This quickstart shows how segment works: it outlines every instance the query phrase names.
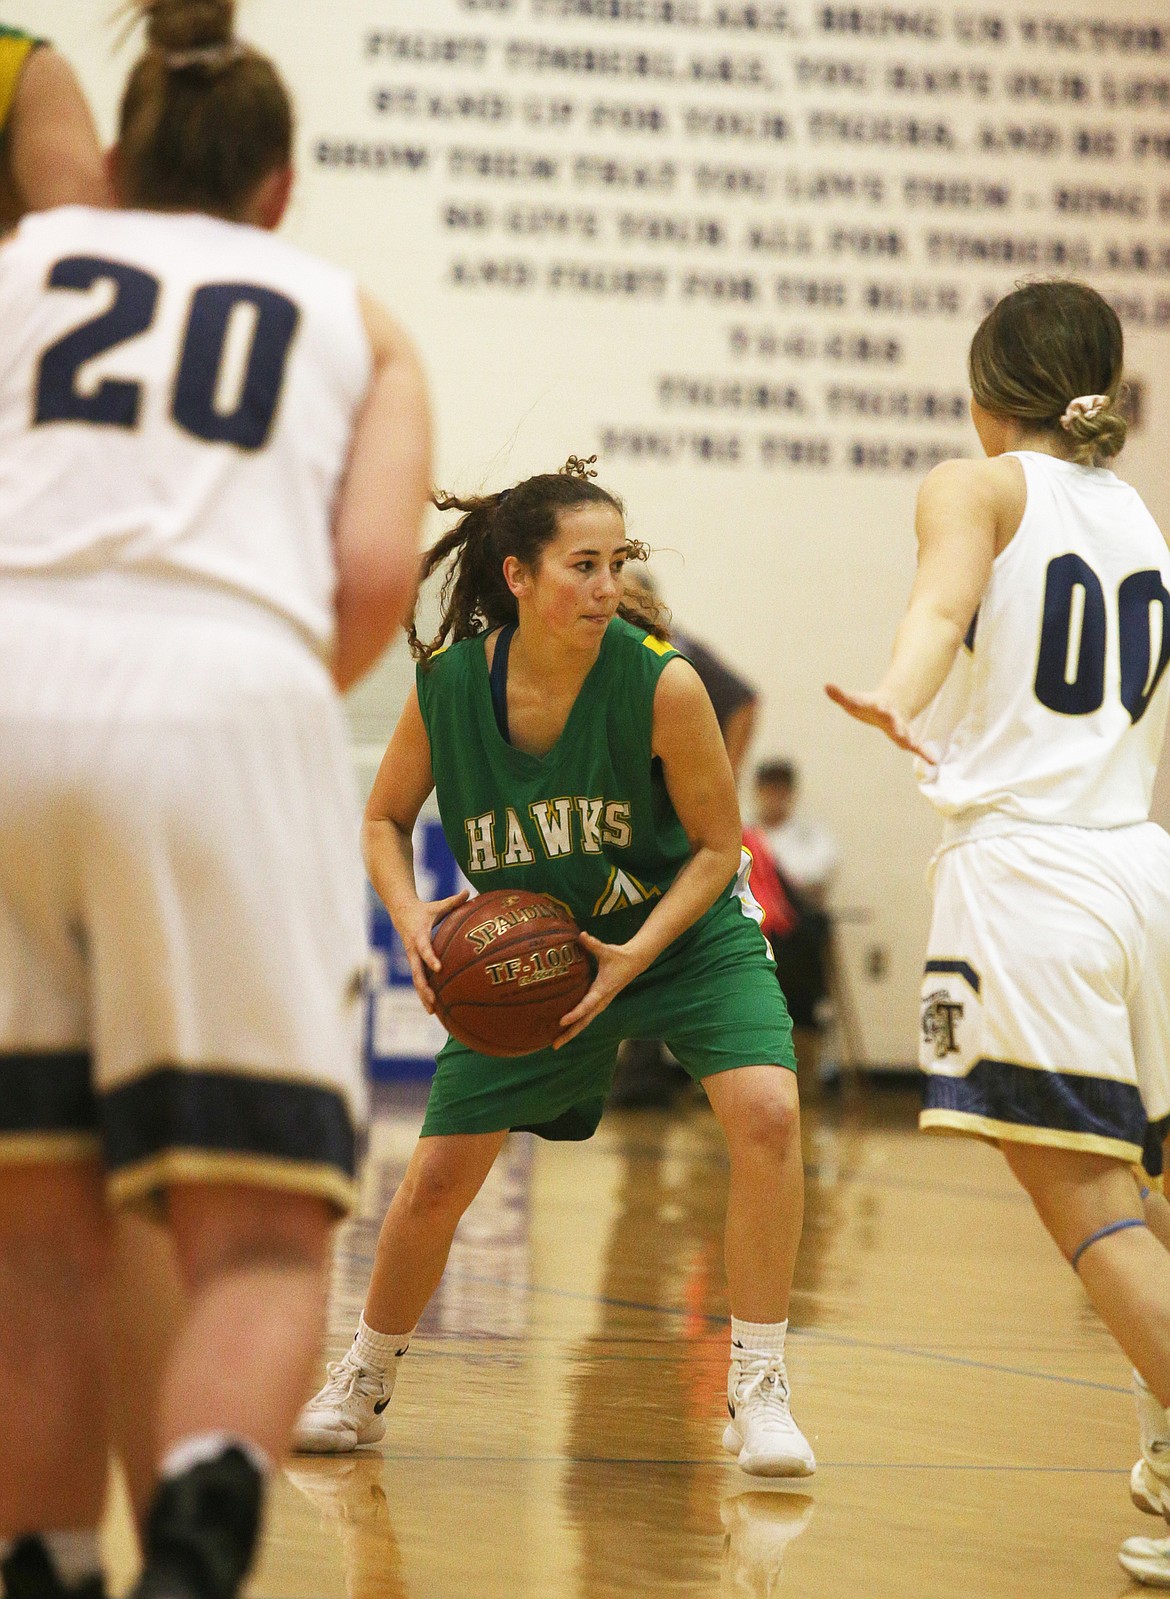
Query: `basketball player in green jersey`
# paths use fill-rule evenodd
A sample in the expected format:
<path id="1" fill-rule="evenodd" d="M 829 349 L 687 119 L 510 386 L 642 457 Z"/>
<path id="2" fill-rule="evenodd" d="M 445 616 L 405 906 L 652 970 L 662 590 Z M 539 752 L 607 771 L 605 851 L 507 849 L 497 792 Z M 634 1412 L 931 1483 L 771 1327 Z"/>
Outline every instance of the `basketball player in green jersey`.
<path id="1" fill-rule="evenodd" d="M 420 903 L 413 876 L 411 836 L 420 808 L 435 788 L 448 844 L 474 887 L 547 891 L 570 907 L 597 968 L 594 981 L 553 1047 L 513 1059 L 487 1058 L 450 1039 L 441 1051 L 420 1140 L 382 1226 L 370 1289 L 354 1344 L 298 1420 L 296 1446 L 310 1452 L 344 1452 L 381 1438 L 398 1359 L 442 1275 L 456 1226 L 513 1128 L 577 1140 L 595 1131 L 623 1038 L 664 1038 L 692 1077 L 703 1084 L 731 1152 L 725 1257 L 733 1324 L 726 1446 L 753 1475 L 806 1476 L 815 1470 L 814 1454 L 791 1416 L 784 1353 L 789 1297 L 804 1208 L 799 1113 L 789 1019 L 746 880 L 735 786 L 712 706 L 694 670 L 623 593 L 623 563 L 646 552 L 627 538 L 621 505 L 572 459 L 563 473 L 537 475 L 500 494 L 437 503 L 463 517 L 424 560 L 423 579 L 450 560 L 439 638 L 425 646 L 410 629 L 418 680 L 384 756 L 365 815 L 366 864 L 406 949 L 422 1002 L 432 1009 L 432 925 L 464 897 Z"/>

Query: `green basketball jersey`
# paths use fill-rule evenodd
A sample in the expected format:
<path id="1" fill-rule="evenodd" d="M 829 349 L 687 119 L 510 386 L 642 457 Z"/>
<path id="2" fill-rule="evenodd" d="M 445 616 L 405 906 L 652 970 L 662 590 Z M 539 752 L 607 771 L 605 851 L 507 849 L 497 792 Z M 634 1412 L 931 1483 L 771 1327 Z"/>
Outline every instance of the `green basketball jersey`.
<path id="1" fill-rule="evenodd" d="M 446 838 L 463 872 L 478 891 L 512 887 L 545 892 L 564 902 L 579 925 L 609 943 L 624 943 L 634 934 L 692 854 L 667 792 L 661 765 L 651 751 L 653 698 L 660 673 L 678 651 L 617 617 L 603 636 L 599 657 L 584 682 L 557 743 L 544 757 L 533 756 L 504 741 L 493 713 L 484 635 L 458 642 L 417 672 L 418 696 L 428 735 L 440 814 Z M 706 916 L 683 936 L 689 940 Z"/>

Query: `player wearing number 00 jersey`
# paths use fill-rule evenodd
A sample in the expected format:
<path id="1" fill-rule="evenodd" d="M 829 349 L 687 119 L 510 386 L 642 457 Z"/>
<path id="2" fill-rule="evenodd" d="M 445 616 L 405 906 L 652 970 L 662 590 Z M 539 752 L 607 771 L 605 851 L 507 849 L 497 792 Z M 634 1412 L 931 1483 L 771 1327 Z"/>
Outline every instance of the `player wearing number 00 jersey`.
<path id="1" fill-rule="evenodd" d="M 1149 1229 L 1130 1163 L 1153 1158 L 1170 1125 L 1170 836 L 1147 819 L 1170 703 L 1170 549 L 1139 495 L 1107 468 L 1127 433 L 1118 405 L 1123 339 L 1116 314 L 1099 295 L 1078 283 L 1031 284 L 1000 301 L 980 326 L 971 347 L 972 417 L 989 460 L 945 463 L 926 480 L 918 500 L 919 574 L 886 677 L 872 694 L 829 691 L 845 708 L 922 757 L 921 787 L 947 819 L 932 867 L 934 907 L 922 997 L 921 1062 L 926 1078 L 922 1126 L 996 1140 L 1104 1320 L 1149 1386 L 1139 1407 L 1146 1458 L 1135 1469 L 1135 1491 L 1153 1511 L 1170 1508 L 1170 1421 L 1170 1255 Z M 1134 1574 L 1170 1584 L 1170 1546 L 1122 1560 Z"/>
<path id="2" fill-rule="evenodd" d="M 321 1332 L 332 1223 L 354 1198 L 355 1132 L 364 1111 L 358 1047 L 365 933 L 356 803 L 339 694 L 379 655 L 413 597 L 418 528 L 430 474 L 426 390 L 408 341 L 348 275 L 273 237 L 291 189 L 292 107 L 272 63 L 234 37 L 230 0 L 142 0 L 148 41 L 124 92 L 112 168 L 120 211 L 67 207 L 27 218 L 0 251 L 0 1037 L 0 1325 L 0 1585 L 10 1594 L 99 1595 L 97 1530 L 107 1478 L 115 1344 L 131 1359 L 151 1472 L 141 1503 L 145 1564 L 136 1599 L 232 1599 L 256 1549 L 266 1473 L 283 1452 Z M 110 1207 L 160 1200 L 186 1286 L 180 1325 L 158 1350 L 110 1335 Z M 155 1307 L 140 1273 L 144 1322 Z"/>
<path id="3" fill-rule="evenodd" d="M 995 560 L 978 612 L 945 684 L 914 730 L 937 760 L 923 770 L 922 790 L 948 818 L 935 868 L 936 898 L 923 990 L 922 1067 L 929 1075 L 920 1125 L 1140 1160 L 1149 1123 L 1170 1115 L 1170 1034 L 1166 1027 L 1170 956 L 1170 902 L 1166 897 L 1167 839 L 1147 818 L 1170 698 L 1170 549 L 1136 491 L 1112 472 L 1029 449 L 1011 453 L 1022 471 L 1024 510 L 1016 534 Z"/>

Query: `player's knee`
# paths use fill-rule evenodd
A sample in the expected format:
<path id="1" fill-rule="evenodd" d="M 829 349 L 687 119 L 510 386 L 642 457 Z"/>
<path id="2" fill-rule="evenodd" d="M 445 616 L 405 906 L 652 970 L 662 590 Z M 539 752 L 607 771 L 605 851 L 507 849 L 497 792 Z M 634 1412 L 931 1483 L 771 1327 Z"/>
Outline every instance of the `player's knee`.
<path id="1" fill-rule="evenodd" d="M 456 1164 L 440 1156 L 421 1162 L 407 1174 L 400 1191 L 402 1206 L 412 1220 L 423 1222 L 451 1217 L 457 1220 L 470 1203 L 476 1189 Z"/>
<path id="2" fill-rule="evenodd" d="M 326 1266 L 335 1213 L 325 1199 L 242 1185 L 189 1185 L 176 1185 L 168 1193 L 168 1213 L 182 1274 L 189 1286 L 230 1271 L 261 1269 L 320 1271 Z"/>
<path id="3" fill-rule="evenodd" d="M 750 1104 L 740 1123 L 728 1136 L 733 1147 L 745 1148 L 754 1154 L 782 1158 L 799 1138 L 800 1127 L 798 1102 L 794 1085 L 792 1093 L 774 1092 L 760 1096 L 759 1100 Z"/>

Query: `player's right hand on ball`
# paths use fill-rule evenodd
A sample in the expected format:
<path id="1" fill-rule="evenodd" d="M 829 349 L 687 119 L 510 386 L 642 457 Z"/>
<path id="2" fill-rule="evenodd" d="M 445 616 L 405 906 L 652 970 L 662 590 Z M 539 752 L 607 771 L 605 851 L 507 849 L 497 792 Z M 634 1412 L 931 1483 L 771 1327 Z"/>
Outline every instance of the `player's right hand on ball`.
<path id="1" fill-rule="evenodd" d="M 410 964 L 414 987 L 427 1012 L 433 1014 L 435 999 L 427 979 L 429 972 L 438 973 L 441 969 L 441 964 L 434 951 L 431 940 L 431 932 L 436 923 L 469 899 L 469 891 L 465 889 L 454 895 L 432 902 L 415 901 L 396 915 L 393 920 Z"/>

